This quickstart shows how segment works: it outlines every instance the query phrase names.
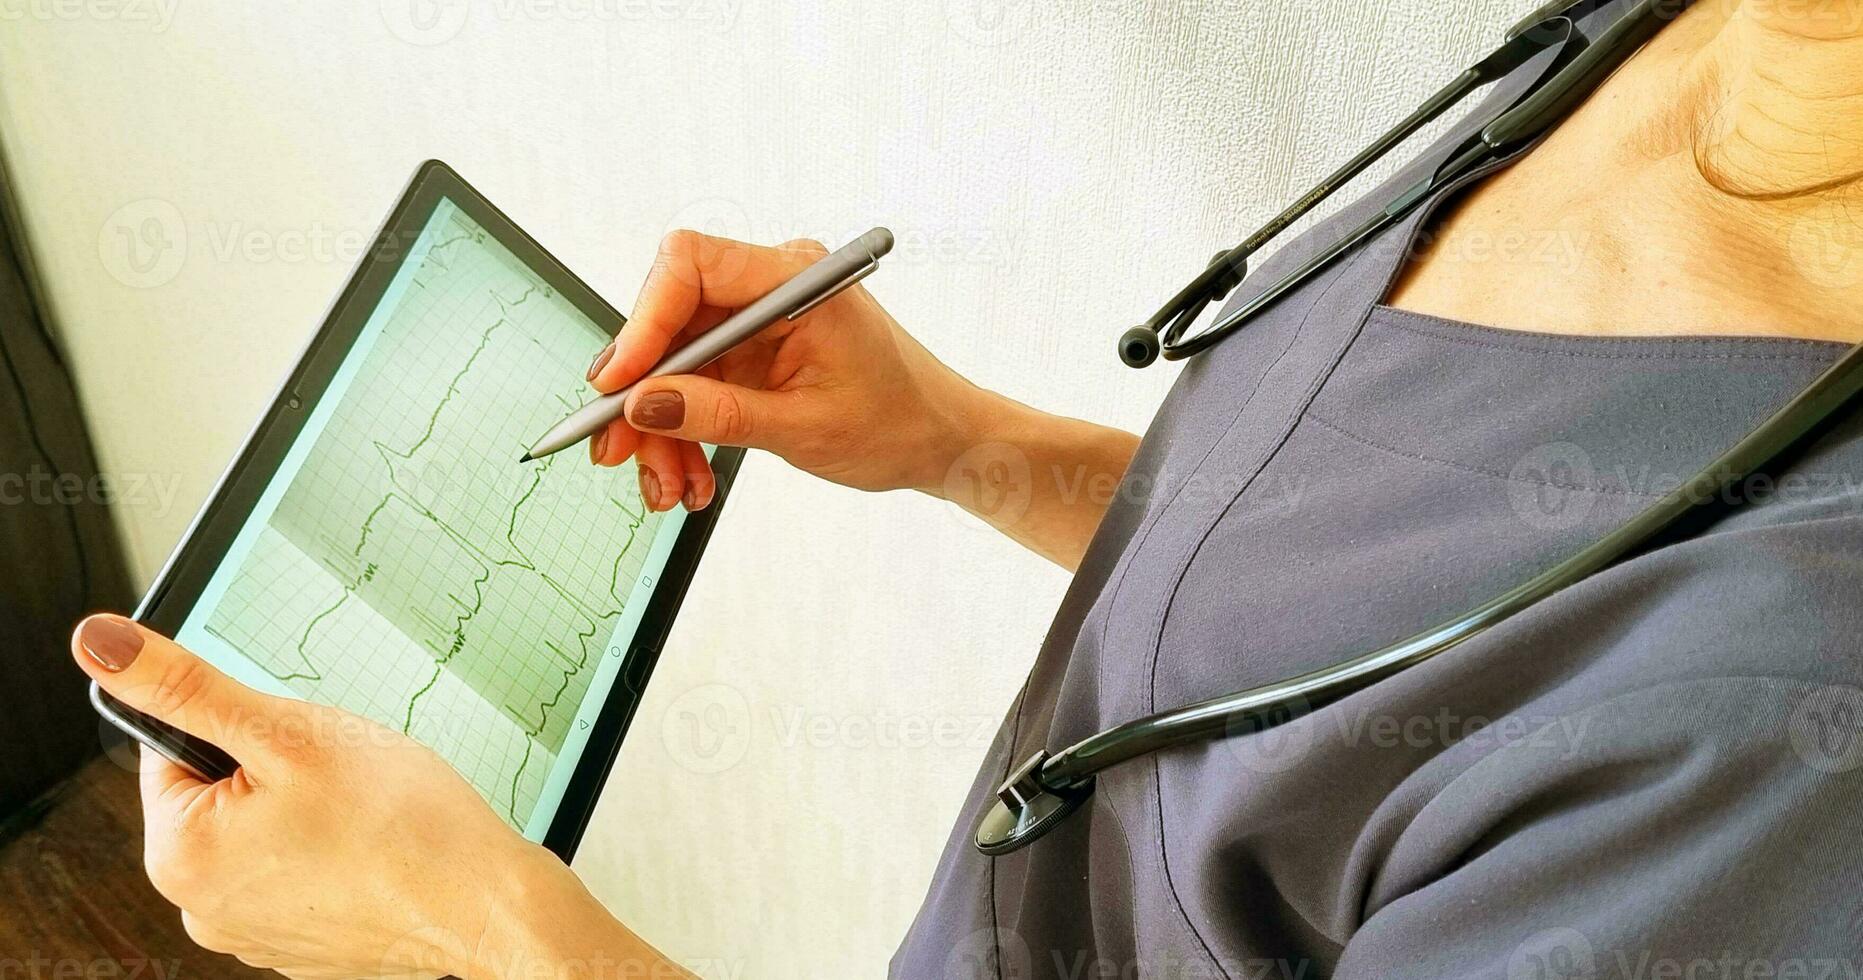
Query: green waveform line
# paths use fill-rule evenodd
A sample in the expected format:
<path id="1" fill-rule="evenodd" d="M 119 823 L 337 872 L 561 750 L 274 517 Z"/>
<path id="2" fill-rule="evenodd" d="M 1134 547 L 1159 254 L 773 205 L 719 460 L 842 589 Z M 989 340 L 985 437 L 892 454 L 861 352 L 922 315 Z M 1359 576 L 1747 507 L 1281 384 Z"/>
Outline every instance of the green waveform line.
<path id="1" fill-rule="evenodd" d="M 555 644 L 544 641 L 566 666 L 556 689 L 539 707 L 534 725 L 519 706 L 507 703 L 502 706 L 527 737 L 523 759 L 512 775 L 508 811 L 515 824 L 518 787 L 530 764 L 534 746 L 575 675 L 586 669 L 590 659 L 588 645 L 601 623 L 619 616 L 626 601 L 619 593 L 620 565 L 631 549 L 648 513 L 643 505 L 637 513 L 613 500 L 628 518 L 627 537 L 614 560 L 608 591 L 617 606 L 596 611 L 588 608 L 568 588 L 538 567 L 529 552 L 516 541 L 517 525 L 523 509 L 531 501 L 556 457 L 540 461 L 525 492 L 512 505 L 506 520 L 505 543 L 518 560 L 491 557 L 401 483 L 397 461 L 410 461 L 435 437 L 441 417 L 457 395 L 498 331 L 509 326 L 510 310 L 526 302 L 539 287 L 532 285 L 512 301 L 493 293 L 492 298 L 500 307 L 501 317 L 479 334 L 478 341 L 429 415 L 419 437 L 400 450 L 374 438 L 370 442 L 386 468 L 390 489 L 371 509 L 359 527 L 351 555 L 361 568 L 345 584 L 336 601 L 308 620 L 294 648 L 305 669 L 272 674 L 281 680 L 323 681 L 326 676 L 309 651 L 315 631 L 372 580 L 379 567 L 363 560 L 379 517 L 397 499 L 464 549 L 481 569 L 474 582 L 472 603 L 448 593 L 460 610 L 453 618 L 452 638 L 445 650 L 435 650 L 434 673 L 410 697 L 402 713 L 402 732 L 411 734 L 419 702 L 435 687 L 450 661 L 465 649 L 469 622 L 482 611 L 486 592 L 496 568 L 514 567 L 532 573 L 570 605 L 588 625 L 575 634 L 581 656 L 572 662 Z M 457 242 L 483 240 L 478 236 L 461 235 L 437 244 L 429 253 L 429 260 L 443 271 L 449 267 L 441 253 Z M 558 393 L 557 399 L 573 407 L 575 399 Z"/>

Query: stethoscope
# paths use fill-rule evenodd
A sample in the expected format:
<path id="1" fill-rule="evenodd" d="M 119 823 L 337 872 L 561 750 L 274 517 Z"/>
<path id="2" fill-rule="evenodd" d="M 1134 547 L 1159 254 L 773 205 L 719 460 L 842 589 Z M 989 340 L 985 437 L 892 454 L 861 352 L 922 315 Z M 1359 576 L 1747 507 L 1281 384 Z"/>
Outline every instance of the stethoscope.
<path id="1" fill-rule="evenodd" d="M 1640 0 L 1588 43 L 1571 15 L 1585 0 L 1554 0 L 1513 27 L 1501 46 L 1427 100 L 1422 106 L 1236 247 L 1217 254 L 1208 267 L 1150 318 L 1120 338 L 1119 356 L 1132 366 L 1192 356 L 1242 328 L 1261 310 L 1444 188 L 1525 146 L 1553 127 L 1690 0 Z M 1041 749 L 1011 772 L 974 834 L 977 848 L 989 856 L 1012 852 L 1044 836 L 1092 795 L 1097 773 L 1144 755 L 1185 744 L 1263 732 L 1342 699 L 1455 647 L 1543 599 L 1654 544 L 1659 533 L 1682 528 L 1684 516 L 1705 520 L 1739 495 L 1727 492 L 1831 421 L 1863 387 L 1863 344 L 1857 345 L 1766 421 L 1686 482 L 1611 533 L 1537 576 L 1434 628 L 1399 642 L 1312 672 L 1143 717 L 1088 737 L 1052 755 Z M 1249 255 L 1398 143 L 1474 90 L 1507 74 L 1548 49 L 1556 51 L 1540 81 L 1459 147 L 1430 175 L 1399 191 L 1386 206 L 1194 337 L 1182 334 L 1204 309 L 1241 283 Z"/>

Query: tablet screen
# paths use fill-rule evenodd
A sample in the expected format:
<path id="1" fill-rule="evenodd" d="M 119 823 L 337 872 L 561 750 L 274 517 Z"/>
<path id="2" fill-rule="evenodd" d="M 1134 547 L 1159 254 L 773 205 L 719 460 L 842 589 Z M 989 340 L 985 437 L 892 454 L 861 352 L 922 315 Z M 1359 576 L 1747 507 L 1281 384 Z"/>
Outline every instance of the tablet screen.
<path id="1" fill-rule="evenodd" d="M 602 470 L 575 449 L 529 463 L 516 462 L 525 445 L 589 396 L 583 373 L 609 336 L 449 199 L 441 198 L 329 384 L 232 544 L 176 634 L 179 640 L 251 687 L 348 709 L 414 737 L 445 756 L 513 826 L 538 841 L 548 829 L 677 535 L 684 513 L 652 514 L 639 502 L 633 466 Z"/>

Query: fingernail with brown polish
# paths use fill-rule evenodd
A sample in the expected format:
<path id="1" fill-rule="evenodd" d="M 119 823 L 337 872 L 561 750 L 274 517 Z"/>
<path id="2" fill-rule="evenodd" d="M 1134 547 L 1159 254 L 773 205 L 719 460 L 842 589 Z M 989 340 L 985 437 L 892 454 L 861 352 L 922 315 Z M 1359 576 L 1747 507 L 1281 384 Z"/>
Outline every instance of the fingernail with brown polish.
<path id="1" fill-rule="evenodd" d="M 594 359 L 587 373 L 587 380 L 593 381 L 609 361 L 615 352 L 615 345 L 611 341 Z"/>
<path id="2" fill-rule="evenodd" d="M 639 428 L 659 430 L 677 429 L 683 423 L 684 411 L 683 395 L 675 391 L 660 391 L 647 394 L 638 399 L 629 415 L 630 422 Z"/>
<path id="3" fill-rule="evenodd" d="M 592 463 L 600 464 L 604 458 L 607 436 L 607 429 L 599 430 L 591 436 L 589 444 L 590 459 Z"/>
<path id="4" fill-rule="evenodd" d="M 657 475 L 648 467 L 644 465 L 637 465 L 640 493 L 643 501 L 650 510 L 659 510 L 658 504 L 660 491 L 660 485 Z"/>
<path id="5" fill-rule="evenodd" d="M 134 624 L 119 616 L 100 614 L 88 618 L 80 625 L 79 634 L 80 642 L 86 653 L 99 665 L 110 672 L 119 672 L 127 668 L 135 661 L 143 646 L 144 638 Z"/>

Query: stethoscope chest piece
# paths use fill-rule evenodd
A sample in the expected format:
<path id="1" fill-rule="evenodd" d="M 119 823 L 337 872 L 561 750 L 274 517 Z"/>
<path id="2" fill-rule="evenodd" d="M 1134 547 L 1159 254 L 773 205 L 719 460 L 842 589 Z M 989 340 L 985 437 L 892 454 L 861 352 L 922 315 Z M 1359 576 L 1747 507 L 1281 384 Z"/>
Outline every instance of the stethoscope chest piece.
<path id="1" fill-rule="evenodd" d="M 1061 790 L 1050 788 L 1038 778 L 1043 765 L 1049 758 L 1047 751 L 1041 751 L 1022 764 L 1000 787 L 997 801 L 979 822 L 975 835 L 975 844 L 982 853 L 993 856 L 1009 853 L 1038 840 L 1092 796 L 1093 783 L 1089 781 L 1079 786 Z"/>

